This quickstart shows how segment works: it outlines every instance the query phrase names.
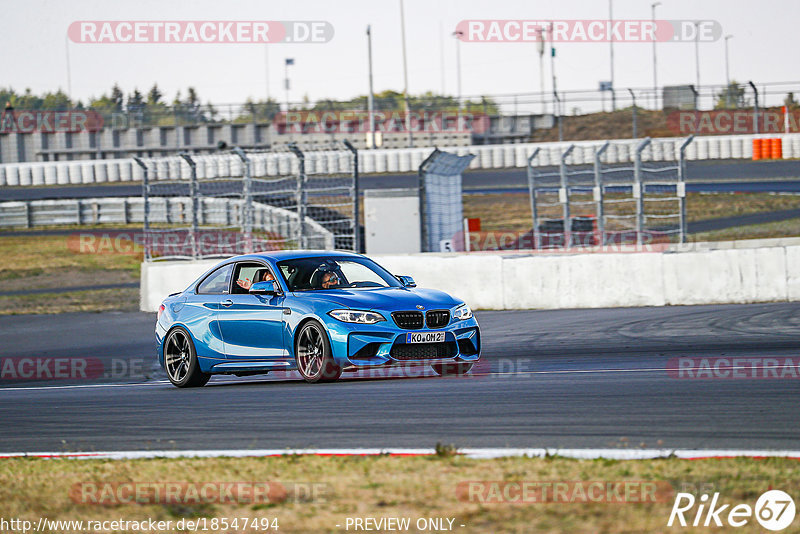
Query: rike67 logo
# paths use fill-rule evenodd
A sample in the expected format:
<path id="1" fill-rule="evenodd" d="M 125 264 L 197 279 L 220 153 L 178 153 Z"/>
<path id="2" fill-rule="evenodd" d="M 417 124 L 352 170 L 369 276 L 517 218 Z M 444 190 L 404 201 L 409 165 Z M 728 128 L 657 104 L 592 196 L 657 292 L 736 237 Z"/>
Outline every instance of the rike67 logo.
<path id="1" fill-rule="evenodd" d="M 720 494 L 716 491 L 709 500 L 709 494 L 702 494 L 698 500 L 692 493 L 677 493 L 668 521 L 667 526 L 694 527 L 741 527 L 746 525 L 754 518 L 765 529 L 772 531 L 781 531 L 790 526 L 794 520 L 796 513 L 795 503 L 790 495 L 780 490 L 769 490 L 762 494 L 755 503 L 755 507 L 743 503 L 734 505 L 720 502 Z"/>

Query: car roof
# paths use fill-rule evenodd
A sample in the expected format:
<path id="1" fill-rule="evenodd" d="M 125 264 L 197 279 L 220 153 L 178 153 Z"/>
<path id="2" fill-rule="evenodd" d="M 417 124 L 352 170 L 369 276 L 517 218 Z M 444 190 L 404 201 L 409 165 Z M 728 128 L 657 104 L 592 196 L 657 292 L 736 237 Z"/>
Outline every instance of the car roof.
<path id="1" fill-rule="evenodd" d="M 252 254 L 242 255 L 231 258 L 227 261 L 233 260 L 237 261 L 253 259 L 254 260 L 270 260 L 274 262 L 293 259 L 315 257 L 325 257 L 329 256 L 344 257 L 362 257 L 362 255 L 345 251 L 304 250 L 281 250 Z"/>

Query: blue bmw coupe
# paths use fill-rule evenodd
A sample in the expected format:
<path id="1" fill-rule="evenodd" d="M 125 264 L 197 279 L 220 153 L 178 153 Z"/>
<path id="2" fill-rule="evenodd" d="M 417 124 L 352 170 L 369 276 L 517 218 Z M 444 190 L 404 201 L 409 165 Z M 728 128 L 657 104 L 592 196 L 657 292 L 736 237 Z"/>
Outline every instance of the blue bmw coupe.
<path id="1" fill-rule="evenodd" d="M 411 276 L 395 276 L 367 257 L 352 253 L 334 252 L 281 251 L 234 257 L 221 262 L 193 282 L 184 291 L 170 295 L 160 306 L 155 330 L 158 344 L 158 357 L 170 380 L 177 387 L 203 386 L 213 374 L 254 375 L 276 370 L 297 370 L 307 382 L 336 381 L 342 373 L 393 365 L 428 364 L 440 375 L 467 373 L 480 356 L 480 328 L 471 310 L 464 302 L 438 290 L 417 288 Z"/>

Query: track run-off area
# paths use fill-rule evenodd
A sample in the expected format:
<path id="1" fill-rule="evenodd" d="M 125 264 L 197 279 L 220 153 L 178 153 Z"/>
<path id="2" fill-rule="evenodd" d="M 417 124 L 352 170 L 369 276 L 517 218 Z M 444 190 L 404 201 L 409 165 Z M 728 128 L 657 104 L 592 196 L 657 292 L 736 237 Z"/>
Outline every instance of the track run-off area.
<path id="1" fill-rule="evenodd" d="M 800 390 L 800 303 L 540 311 L 478 311 L 483 334 L 483 359 L 470 376 L 437 378 L 425 366 L 367 376 L 348 374 L 334 384 L 306 384 L 294 376 L 214 377 L 205 388 L 180 390 L 171 386 L 155 363 L 154 313 L 82 313 L 51 316 L 13 315 L 0 319 L 0 336 L 5 341 L 0 366 L 0 453 L 178 450 L 241 450 L 375 448 L 431 448 L 438 442 L 464 448 L 540 448 L 760 450 L 793 450 L 800 439 L 800 414 L 797 401 Z M 85 359 L 102 370 L 90 376 L 58 379 L 12 376 L 21 359 Z"/>

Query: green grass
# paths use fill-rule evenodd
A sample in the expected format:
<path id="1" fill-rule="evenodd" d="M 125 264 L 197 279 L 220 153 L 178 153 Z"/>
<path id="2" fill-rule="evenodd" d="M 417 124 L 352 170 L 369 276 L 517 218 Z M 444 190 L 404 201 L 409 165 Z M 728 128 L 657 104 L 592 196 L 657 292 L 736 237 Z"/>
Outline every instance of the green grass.
<path id="1" fill-rule="evenodd" d="M 749 239 L 775 238 L 800 236 L 800 218 L 788 219 L 783 221 L 730 228 L 716 231 L 699 233 L 692 236 L 694 241 L 725 241 Z"/>
<path id="2" fill-rule="evenodd" d="M 758 496 L 769 488 L 781 489 L 795 496 L 800 494 L 800 461 L 781 459 L 652 460 L 646 461 L 571 460 L 557 457 L 474 460 L 448 454 L 428 457 L 312 457 L 298 456 L 226 459 L 163 459 L 131 461 L 0 459 L 0 506 L 4 517 L 17 517 L 36 521 L 41 515 L 51 519 L 140 519 L 175 520 L 184 517 L 220 517 L 277 518 L 282 532 L 342 532 L 347 517 L 446 517 L 455 518 L 456 532 L 631 532 L 664 532 L 676 491 L 688 491 L 699 497 L 703 491 L 719 492 L 722 502 L 754 505 Z M 75 488 L 82 483 L 176 483 L 195 484 L 209 482 L 276 482 L 285 490 L 277 499 L 262 503 L 156 503 L 100 505 L 83 502 Z M 467 483 L 476 481 L 517 482 L 633 481 L 658 484 L 657 502 L 589 503 L 535 503 L 481 502 L 463 491 Z M 753 520 L 737 532 L 759 532 L 758 524 Z"/>

